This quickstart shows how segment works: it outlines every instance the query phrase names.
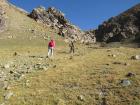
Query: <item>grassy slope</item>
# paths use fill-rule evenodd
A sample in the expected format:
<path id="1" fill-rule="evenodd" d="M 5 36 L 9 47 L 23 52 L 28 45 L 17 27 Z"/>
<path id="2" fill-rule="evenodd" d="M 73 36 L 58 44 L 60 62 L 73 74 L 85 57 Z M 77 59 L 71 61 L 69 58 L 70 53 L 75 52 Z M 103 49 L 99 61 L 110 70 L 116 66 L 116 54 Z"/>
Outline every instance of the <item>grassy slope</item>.
<path id="1" fill-rule="evenodd" d="M 65 45 L 60 45 L 56 47 L 55 57 L 53 61 L 49 60 L 43 61 L 48 63 L 51 65 L 56 65 L 55 69 L 52 66 L 49 70 L 45 71 L 39 71 L 29 74 L 23 79 L 11 85 L 10 91 L 13 91 L 15 95 L 8 101 L 9 105 L 95 105 L 99 105 L 104 102 L 102 98 L 104 98 L 100 93 L 105 90 L 106 96 L 105 95 L 106 102 L 109 105 L 124 105 L 139 105 L 140 103 L 139 84 L 140 86 L 140 75 L 139 71 L 140 67 L 140 61 L 135 61 L 130 59 L 131 56 L 140 53 L 140 49 L 128 48 L 111 48 L 108 52 L 108 49 L 98 49 L 86 48 L 83 46 L 78 45 L 79 48 L 76 53 L 71 60 L 71 55 L 68 54 L 68 47 Z M 21 53 L 22 57 L 25 53 L 28 58 L 28 55 L 40 55 L 45 56 L 47 51 L 46 50 L 46 46 L 41 46 L 43 47 L 37 46 L 39 47 L 31 47 L 30 50 L 30 54 L 26 53 L 29 49 L 25 47 L 26 48 L 18 48 L 20 47 L 15 48 L 15 51 L 22 51 Z M 121 79 L 126 79 L 125 75 L 129 72 L 137 73 L 136 77 L 130 78 L 132 85 L 128 87 L 122 87 L 119 83 Z M 77 97 L 81 95 L 85 96 L 84 97 L 84 101 L 80 101 Z M 110 54 L 115 54 L 118 56 L 115 58 L 107 56 Z M 122 62 L 121 64 L 112 64 L 117 61 Z M 29 81 L 29 86 L 26 86 L 24 82 Z M 127 63 L 131 64 L 129 66 L 125 66 L 123 63 Z M 13 58 L 8 58 L 11 59 Z"/>
<path id="2" fill-rule="evenodd" d="M 0 39 L 8 39 L 13 40 L 13 42 L 11 41 L 12 44 L 14 41 L 15 38 L 16 40 L 17 41 L 22 42 L 20 41 L 25 40 L 29 41 L 35 39 L 43 39 L 44 37 L 51 36 L 53 37 L 54 33 L 55 35 L 54 31 L 48 28 L 43 26 L 44 25 L 39 24 L 32 19 L 27 16 L 27 14 L 22 12 L 11 5 L 9 7 L 7 4 L 3 5 L 0 3 L 1 7 L 2 5 L 6 13 L 5 16 L 7 21 L 5 22 L 7 22 L 7 26 L 6 31 L 5 31 L 2 33 L 0 33 Z M 4 40 L 3 42 L 5 42 Z"/>
<path id="3" fill-rule="evenodd" d="M 71 55 L 68 54 L 68 48 L 64 41 L 56 35 L 55 37 L 57 40 L 57 45 L 55 55 L 53 61 L 46 59 L 41 61 L 36 58 L 28 58 L 32 55 L 39 56 L 46 56 L 47 50 L 47 41 L 44 40 L 43 37 L 49 35 L 55 35 L 50 29 L 45 28 L 26 16 L 26 15 L 11 7 L 7 8 L 8 24 L 8 30 L 0 34 L 2 40 L 0 40 L 0 64 L 15 60 L 21 62 L 21 65 L 25 63 L 31 63 L 35 64 L 40 62 L 43 63 L 48 63 L 52 66 L 46 71 L 37 71 L 26 75 L 23 79 L 19 81 L 12 81 L 9 90 L 0 90 L 0 105 L 3 101 L 3 94 L 8 91 L 12 91 L 15 95 L 9 99 L 11 100 L 6 101 L 6 104 L 13 105 L 97 105 L 101 105 L 103 102 L 102 90 L 106 93 L 105 99 L 108 105 L 125 105 L 140 105 L 140 88 L 138 87 L 140 84 L 140 75 L 139 71 L 140 67 L 140 62 L 138 61 L 130 60 L 130 57 L 140 53 L 140 49 L 128 48 L 112 48 L 111 51 L 106 51 L 109 49 L 98 49 L 86 48 L 85 46 L 77 45 L 78 47 L 77 53 L 71 59 Z M 130 71 L 136 73 L 136 77 L 130 78 L 132 85 L 128 87 L 121 87 L 119 84 L 120 80 L 126 78 L 125 75 Z M 112 64 L 116 61 L 124 63 L 126 62 L 130 64 L 128 67 L 122 64 Z M 77 97 L 82 94 L 84 97 L 84 101 L 80 101 Z M 17 52 L 21 55 L 18 57 L 13 57 L 13 52 Z M 107 56 L 110 54 L 115 54 L 118 56 L 115 58 Z M 29 85 L 26 87 L 26 81 L 29 81 Z M 34 33 L 31 32 L 32 29 L 37 31 Z M 13 38 L 8 39 L 8 36 L 13 36 Z M 36 36 L 36 38 L 33 37 Z M 53 66 L 56 65 L 56 67 Z"/>

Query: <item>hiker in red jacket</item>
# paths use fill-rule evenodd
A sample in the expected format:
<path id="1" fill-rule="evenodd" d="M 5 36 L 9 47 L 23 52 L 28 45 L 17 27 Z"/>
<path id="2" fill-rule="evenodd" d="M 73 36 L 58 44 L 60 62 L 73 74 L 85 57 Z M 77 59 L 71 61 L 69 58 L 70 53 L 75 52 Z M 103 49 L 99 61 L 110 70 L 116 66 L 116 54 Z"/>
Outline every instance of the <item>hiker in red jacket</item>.
<path id="1" fill-rule="evenodd" d="M 51 40 L 48 44 L 48 57 L 49 57 L 53 56 L 53 51 L 55 47 L 55 42 L 52 38 Z"/>

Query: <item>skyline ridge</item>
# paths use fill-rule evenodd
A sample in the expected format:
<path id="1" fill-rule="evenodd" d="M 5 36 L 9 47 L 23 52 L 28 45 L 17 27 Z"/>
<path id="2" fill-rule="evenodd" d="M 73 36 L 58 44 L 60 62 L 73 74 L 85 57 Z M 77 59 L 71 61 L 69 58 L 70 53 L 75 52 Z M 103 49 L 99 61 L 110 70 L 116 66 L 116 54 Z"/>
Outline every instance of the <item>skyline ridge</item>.
<path id="1" fill-rule="evenodd" d="M 117 4 L 115 3 L 116 1 L 114 3 L 113 2 L 109 2 L 112 0 L 107 0 L 106 4 L 102 4 L 104 3 L 104 1 L 101 3 L 98 2 L 102 0 L 99 0 L 97 3 L 97 0 L 94 0 L 95 3 L 92 7 L 89 3 L 92 1 L 90 0 L 88 0 L 89 7 L 88 5 L 87 8 L 83 9 L 83 4 L 85 0 L 83 1 L 81 1 L 81 6 L 80 6 L 76 4 L 70 8 L 70 4 L 67 4 L 70 3 L 78 3 L 72 0 L 72 2 L 68 1 L 69 2 L 67 3 L 65 3 L 64 0 L 59 1 L 62 2 L 60 3 L 57 1 L 43 1 L 39 0 L 33 4 L 29 6 L 30 5 L 26 5 L 26 4 L 31 2 L 33 0 L 28 1 L 28 0 L 23 1 L 19 0 L 20 1 L 12 0 L 9 2 L 25 10 L 30 13 L 33 9 L 41 5 L 42 6 L 43 6 L 47 9 L 49 7 L 54 7 L 59 10 L 63 12 L 64 13 L 66 18 L 72 23 L 79 27 L 83 30 L 97 29 L 99 25 L 106 21 L 112 17 L 114 17 L 126 11 L 136 5 L 140 3 L 138 0 L 134 0 L 133 2 L 129 0 L 126 0 L 126 2 L 123 1 L 122 4 L 118 5 L 121 0 L 119 0 Z M 63 5 L 61 4 L 63 1 L 65 5 Z M 112 6 L 111 7 L 111 3 L 113 3 Z M 119 6 L 118 7 L 118 8 L 115 7 Z M 49 4 L 44 4 L 47 3 Z M 116 6 L 113 5 L 115 4 Z M 127 2 L 128 1 L 130 2 Z M 124 3 L 126 4 L 123 4 Z M 102 9 L 99 9 L 100 8 Z"/>

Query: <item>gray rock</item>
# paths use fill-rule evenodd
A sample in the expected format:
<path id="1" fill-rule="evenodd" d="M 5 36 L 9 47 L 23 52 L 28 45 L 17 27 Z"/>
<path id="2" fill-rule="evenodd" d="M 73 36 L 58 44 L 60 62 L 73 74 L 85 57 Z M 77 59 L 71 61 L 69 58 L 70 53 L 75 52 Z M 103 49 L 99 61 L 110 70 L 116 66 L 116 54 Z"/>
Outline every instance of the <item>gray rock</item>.
<path id="1" fill-rule="evenodd" d="M 29 66 L 31 67 L 27 67 L 26 73 L 31 73 L 33 71 L 33 67 Z"/>
<path id="2" fill-rule="evenodd" d="M 6 105 L 6 103 L 2 102 L 4 103 L 0 104 L 1 105 Z"/>
<path id="3" fill-rule="evenodd" d="M 13 96 L 13 92 L 10 91 L 4 95 L 4 99 L 7 100 L 8 100 Z"/>
<path id="4" fill-rule="evenodd" d="M 130 64 L 128 63 L 124 63 L 125 66 L 130 66 Z"/>
<path id="5" fill-rule="evenodd" d="M 30 86 L 30 81 L 28 80 L 25 81 L 25 86 L 28 87 Z"/>
<path id="6" fill-rule="evenodd" d="M 125 76 L 129 77 L 133 77 L 137 74 L 135 74 L 131 72 L 130 72 Z"/>
<path id="7" fill-rule="evenodd" d="M 16 72 L 14 74 L 14 79 L 17 80 L 18 80 L 25 76 L 26 75 Z"/>
<path id="8" fill-rule="evenodd" d="M 5 13 L 5 12 L 1 7 L 0 9 L 0 15 L 4 15 Z"/>
<path id="9" fill-rule="evenodd" d="M 113 58 L 117 57 L 114 53 L 112 56 L 113 57 L 115 57 Z"/>
<path id="10" fill-rule="evenodd" d="M 58 105 L 66 105 L 64 100 L 60 99 L 59 100 L 57 104 Z"/>
<path id="11" fill-rule="evenodd" d="M 108 49 L 107 52 L 111 52 L 111 49 Z"/>
<path id="12" fill-rule="evenodd" d="M 37 70 L 47 70 L 49 66 L 48 64 L 44 64 L 38 63 L 34 65 L 34 69 Z"/>
<path id="13" fill-rule="evenodd" d="M 38 58 L 38 60 L 42 61 L 44 59 L 42 58 Z"/>
<path id="14" fill-rule="evenodd" d="M 104 90 L 105 91 L 100 91 L 99 94 L 100 99 L 101 98 L 107 96 L 107 92 Z"/>
<path id="15" fill-rule="evenodd" d="M 44 66 L 41 68 L 44 70 L 48 70 L 48 67 Z"/>
<path id="16" fill-rule="evenodd" d="M 5 64 L 3 67 L 3 68 L 8 69 L 10 68 L 10 64 Z"/>
<path id="17" fill-rule="evenodd" d="M 118 56 L 114 54 L 109 54 L 108 56 L 114 57 L 114 58 Z"/>
<path id="18" fill-rule="evenodd" d="M 1 80 L 6 77 L 6 73 L 2 71 L 0 73 L 0 80 Z"/>
<path id="19" fill-rule="evenodd" d="M 0 81 L 0 88 L 2 88 L 6 90 L 7 89 L 9 85 L 8 81 Z"/>
<path id="20" fill-rule="evenodd" d="M 132 56 L 131 59 L 138 60 L 140 60 L 140 55 L 134 55 L 136 56 Z"/>
<path id="21" fill-rule="evenodd" d="M 79 95 L 78 98 L 80 101 L 84 101 L 85 100 L 83 95 Z"/>
<path id="22" fill-rule="evenodd" d="M 131 85 L 131 82 L 128 80 L 122 80 L 121 83 L 122 86 L 127 86 Z"/>

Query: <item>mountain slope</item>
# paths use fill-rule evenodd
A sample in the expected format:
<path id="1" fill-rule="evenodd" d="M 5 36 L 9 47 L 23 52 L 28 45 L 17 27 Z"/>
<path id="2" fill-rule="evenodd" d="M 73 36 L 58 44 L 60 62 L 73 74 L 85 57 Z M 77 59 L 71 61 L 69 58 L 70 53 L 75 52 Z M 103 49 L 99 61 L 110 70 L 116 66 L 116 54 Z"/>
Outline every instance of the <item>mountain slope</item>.
<path id="1" fill-rule="evenodd" d="M 36 38 L 42 38 L 50 36 L 54 34 L 55 34 L 50 28 L 44 27 L 45 26 L 39 24 L 27 16 L 28 14 L 22 10 L 18 8 L 17 8 L 11 4 L 6 1 L 0 1 L 0 5 L 3 10 L 5 13 L 4 15 L 6 23 L 6 26 L 3 32 L 1 33 L 0 34 L 0 38 L 3 39 L 26 39 L 30 40 Z"/>
<path id="2" fill-rule="evenodd" d="M 140 41 L 140 4 L 139 4 L 135 6 L 115 17 L 110 18 L 109 20 L 104 22 L 104 23 L 100 25 L 96 31 L 96 37 L 98 41 L 109 42 L 113 42 L 128 41 L 126 42 L 135 41 Z"/>
<path id="3" fill-rule="evenodd" d="M 53 28 L 51 29 L 55 29 L 58 34 L 68 39 L 71 39 L 77 41 L 81 41 L 83 43 L 95 43 L 96 41 L 96 40 L 95 36 L 88 33 L 86 33 L 76 26 L 68 21 L 65 17 L 64 13 L 63 13 L 55 8 L 53 7 L 49 7 L 48 9 L 44 9 L 46 8 L 41 6 L 40 7 L 33 9 L 33 10 L 29 15 L 29 17 L 33 18 L 34 20 L 47 26 Z"/>
<path id="4" fill-rule="evenodd" d="M 103 48 L 96 45 L 85 46 L 84 44 L 75 43 L 75 54 L 69 54 L 69 48 L 68 44 L 63 41 L 64 40 L 47 27 L 40 24 L 28 17 L 26 13 L 9 4 L 0 2 L 2 7 L 5 12 L 2 16 L 6 21 L 6 26 L 0 34 L 0 99 L 0 105 L 140 105 L 140 72 L 140 56 L 140 52 L 139 48 L 127 48 L 123 47 L 115 48 Z M 54 51 L 54 58 L 51 59 L 46 57 L 47 55 L 47 41 L 43 38 L 49 36 L 55 37 L 56 41 L 56 47 Z M 131 59 L 132 56 L 133 56 L 138 59 Z"/>

